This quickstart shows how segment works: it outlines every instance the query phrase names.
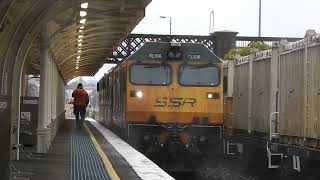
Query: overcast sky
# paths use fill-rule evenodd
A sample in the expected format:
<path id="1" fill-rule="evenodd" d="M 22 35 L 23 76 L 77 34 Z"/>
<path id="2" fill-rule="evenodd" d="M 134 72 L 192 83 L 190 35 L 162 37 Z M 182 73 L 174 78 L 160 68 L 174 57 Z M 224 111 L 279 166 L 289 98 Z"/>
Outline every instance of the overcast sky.
<path id="1" fill-rule="evenodd" d="M 209 17 L 211 11 L 214 10 L 214 30 L 230 30 L 239 32 L 239 35 L 248 36 L 258 36 L 258 11 L 259 0 L 153 0 L 147 8 L 145 17 L 134 30 L 133 33 L 152 34 L 169 34 L 169 19 L 161 19 L 160 16 L 172 16 L 172 34 L 197 35 L 209 35 Z M 315 29 L 318 33 L 320 29 L 320 15 L 319 10 L 320 4 L 320 0 L 262 0 L 262 36 L 303 37 L 307 29 Z M 94 77 L 99 80 L 103 74 L 111 67 L 108 65 L 103 67 L 99 73 Z"/>
<path id="2" fill-rule="evenodd" d="M 259 0 L 152 0 L 146 11 L 146 16 L 135 29 L 132 33 L 142 33 L 169 34 L 169 19 L 160 19 L 159 16 L 172 16 L 172 34 L 205 35 L 209 35 L 209 14 L 213 9 L 215 13 L 215 30 L 231 30 L 239 32 L 239 35 L 254 36 L 258 35 L 258 24 Z M 262 36 L 288 36 L 299 37 L 304 36 L 305 31 L 310 28 L 320 30 L 319 10 L 320 4 L 320 0 L 262 0 Z"/>

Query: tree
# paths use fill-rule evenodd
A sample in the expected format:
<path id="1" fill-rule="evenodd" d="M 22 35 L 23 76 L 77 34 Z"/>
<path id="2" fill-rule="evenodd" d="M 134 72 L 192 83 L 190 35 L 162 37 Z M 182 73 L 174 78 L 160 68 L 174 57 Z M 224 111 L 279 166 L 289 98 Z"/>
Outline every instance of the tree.
<path id="1" fill-rule="evenodd" d="M 256 50 L 261 51 L 267 50 L 271 49 L 271 46 L 263 42 L 259 41 L 255 42 L 250 42 L 247 47 L 235 48 L 231 49 L 226 55 L 225 53 L 224 60 L 234 60 L 236 55 L 245 56 L 249 55 L 252 51 L 256 49 Z"/>

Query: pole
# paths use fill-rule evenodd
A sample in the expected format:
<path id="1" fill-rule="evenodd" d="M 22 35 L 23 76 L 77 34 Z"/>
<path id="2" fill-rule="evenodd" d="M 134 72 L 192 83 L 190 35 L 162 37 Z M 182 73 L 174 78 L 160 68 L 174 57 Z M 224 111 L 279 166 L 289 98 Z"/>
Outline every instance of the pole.
<path id="1" fill-rule="evenodd" d="M 172 17 L 170 16 L 160 16 L 160 18 L 169 18 L 170 20 L 170 36 L 172 33 Z"/>
<path id="2" fill-rule="evenodd" d="M 210 13 L 209 24 L 209 34 L 212 34 L 214 30 L 214 11 L 213 9 Z"/>
<path id="3" fill-rule="evenodd" d="M 259 0 L 259 37 L 261 37 L 261 9 L 262 11 L 261 4 L 261 0 Z"/>
<path id="4" fill-rule="evenodd" d="M 172 33 L 172 17 L 170 15 L 170 36 Z"/>

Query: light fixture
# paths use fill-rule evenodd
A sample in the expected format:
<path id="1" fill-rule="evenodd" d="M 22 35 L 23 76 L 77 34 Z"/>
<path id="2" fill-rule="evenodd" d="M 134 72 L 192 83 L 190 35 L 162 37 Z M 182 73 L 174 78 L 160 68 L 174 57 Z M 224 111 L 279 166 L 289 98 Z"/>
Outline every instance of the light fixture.
<path id="1" fill-rule="evenodd" d="M 213 94 L 212 93 L 208 93 L 207 96 L 208 99 L 212 99 L 213 98 Z"/>
<path id="2" fill-rule="evenodd" d="M 81 24 L 85 24 L 86 20 L 87 19 L 82 19 L 79 21 Z"/>
<path id="3" fill-rule="evenodd" d="M 81 4 L 81 8 L 86 9 L 88 8 L 88 2 L 84 3 Z"/>
<path id="4" fill-rule="evenodd" d="M 87 15 L 87 12 L 85 11 L 80 11 L 80 17 L 83 17 Z"/>
<path id="5" fill-rule="evenodd" d="M 79 30 L 78 41 L 77 39 L 78 45 L 77 50 L 78 56 L 76 58 L 76 70 L 80 69 L 79 68 L 80 60 L 80 55 L 82 51 L 81 48 L 83 40 L 82 38 L 85 36 L 83 36 L 84 26 L 85 22 L 86 24 L 86 19 L 82 17 L 85 17 L 87 15 L 87 11 L 83 10 L 80 10 L 80 17 L 83 18 L 79 20 L 81 21 L 79 21 L 81 25 L 80 24 Z M 82 3 L 81 6 L 82 9 L 87 9 L 88 7 L 88 2 L 84 3 Z"/>

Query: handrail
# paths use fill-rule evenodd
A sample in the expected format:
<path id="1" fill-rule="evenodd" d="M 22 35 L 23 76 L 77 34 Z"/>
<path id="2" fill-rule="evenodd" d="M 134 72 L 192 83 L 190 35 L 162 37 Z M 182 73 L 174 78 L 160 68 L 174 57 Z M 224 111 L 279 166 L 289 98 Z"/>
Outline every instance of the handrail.
<path id="1" fill-rule="evenodd" d="M 269 132 L 270 138 L 269 136 L 270 140 L 269 138 L 270 142 L 272 139 L 272 135 L 278 132 L 274 132 L 273 134 L 272 129 L 272 121 L 273 123 L 272 118 L 275 114 L 279 114 L 279 112 L 274 112 L 270 114 L 269 124 L 270 122 L 269 126 L 270 125 L 269 127 L 270 133 Z M 278 129 L 276 127 L 278 122 L 276 120 L 276 122 L 275 125 L 276 123 L 275 129 Z"/>

